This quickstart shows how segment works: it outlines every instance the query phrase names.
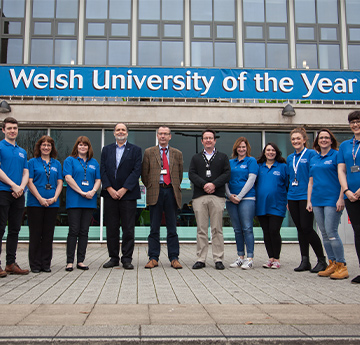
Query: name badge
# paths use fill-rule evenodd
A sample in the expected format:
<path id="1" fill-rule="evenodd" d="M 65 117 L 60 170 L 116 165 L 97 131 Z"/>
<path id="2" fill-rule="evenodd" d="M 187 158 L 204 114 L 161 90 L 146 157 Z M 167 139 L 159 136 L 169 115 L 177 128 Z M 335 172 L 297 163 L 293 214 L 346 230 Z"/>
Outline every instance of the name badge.
<path id="1" fill-rule="evenodd" d="M 51 190 L 51 183 L 50 185 L 49 183 L 45 185 L 45 189 L 47 190 Z"/>
<path id="2" fill-rule="evenodd" d="M 206 170 L 206 177 L 211 177 L 211 171 L 210 170 Z"/>
<path id="3" fill-rule="evenodd" d="M 351 173 L 355 173 L 360 171 L 360 167 L 356 165 L 352 166 L 351 167 Z"/>
<path id="4" fill-rule="evenodd" d="M 160 175 L 161 174 L 162 175 L 166 175 L 167 174 L 167 170 L 165 169 L 161 169 Z"/>
<path id="5" fill-rule="evenodd" d="M 298 184 L 298 180 L 295 179 L 292 183 L 292 186 L 298 186 L 299 182 Z"/>
<path id="6" fill-rule="evenodd" d="M 89 186 L 89 181 L 85 180 L 83 180 L 82 183 L 83 186 Z"/>

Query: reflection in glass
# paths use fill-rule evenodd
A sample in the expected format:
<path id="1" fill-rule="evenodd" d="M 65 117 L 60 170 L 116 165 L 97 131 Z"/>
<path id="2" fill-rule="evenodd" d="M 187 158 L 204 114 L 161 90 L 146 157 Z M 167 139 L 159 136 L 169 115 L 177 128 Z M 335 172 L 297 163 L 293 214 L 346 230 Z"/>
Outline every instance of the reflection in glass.
<path id="1" fill-rule="evenodd" d="M 160 20 L 160 0 L 139 0 L 139 10 L 138 8 L 139 14 L 139 19 L 142 20 Z"/>
<path id="2" fill-rule="evenodd" d="M 181 24 L 164 24 L 164 36 L 167 37 L 181 37 L 182 31 L 182 29 Z"/>
<path id="3" fill-rule="evenodd" d="M 88 31 L 87 35 L 90 36 L 104 36 L 105 34 L 105 23 L 88 23 Z"/>
<path id="4" fill-rule="evenodd" d="M 236 46 L 235 42 L 215 42 L 214 46 L 215 50 L 215 62 L 214 66 L 217 67 L 236 67 Z"/>
<path id="5" fill-rule="evenodd" d="M 287 1 L 285 0 L 266 0 L 265 4 L 266 6 L 266 21 L 269 23 L 287 23 Z"/>
<path id="6" fill-rule="evenodd" d="M 12 39 L 2 38 L 1 41 L 1 63 L 16 64 L 20 64 L 22 63 L 23 51 L 23 39 Z"/>
<path id="7" fill-rule="evenodd" d="M 314 23 L 316 22 L 315 15 L 315 0 L 295 0 L 295 22 L 298 23 Z"/>
<path id="8" fill-rule="evenodd" d="M 108 0 L 86 0 L 86 18 L 89 19 L 106 19 L 108 15 Z"/>
<path id="9" fill-rule="evenodd" d="M 131 18 L 131 0 L 110 0 L 110 4 L 109 17 L 111 19 L 115 19 L 130 20 Z"/>
<path id="10" fill-rule="evenodd" d="M 349 40 L 352 41 L 360 41 L 360 28 L 349 28 Z"/>
<path id="11" fill-rule="evenodd" d="M 326 28 L 322 27 L 320 30 L 320 36 L 321 40 L 337 40 L 337 29 L 335 28 Z"/>
<path id="12" fill-rule="evenodd" d="M 346 8 L 346 20 L 347 24 L 353 24 L 357 25 L 359 24 L 360 12 L 360 2 L 357 0 L 345 0 Z"/>
<path id="13" fill-rule="evenodd" d="M 298 44 L 297 43 L 296 48 L 297 68 L 304 68 L 304 62 L 305 60 L 305 65 L 309 67 L 310 68 L 318 68 L 317 57 L 317 49 L 316 44 Z"/>
<path id="14" fill-rule="evenodd" d="M 34 64 L 53 64 L 53 40 L 51 39 L 32 39 L 31 42 L 31 63 Z"/>
<path id="15" fill-rule="evenodd" d="M 141 36 L 146 37 L 157 37 L 159 36 L 158 29 L 158 24 L 141 24 Z"/>
<path id="16" fill-rule="evenodd" d="M 180 21 L 183 20 L 183 14 L 184 10 L 183 9 L 183 0 L 163 0 L 162 3 L 162 20 L 176 20 Z"/>
<path id="17" fill-rule="evenodd" d="M 160 66 L 160 42 L 158 41 L 139 41 L 138 44 L 139 49 L 138 56 L 138 64 L 141 66 Z"/>
<path id="18" fill-rule="evenodd" d="M 25 12 L 25 0 L 3 0 L 3 8 L 2 13 L 3 11 L 3 17 L 10 18 L 24 18 Z"/>
<path id="19" fill-rule="evenodd" d="M 257 22 L 261 23 L 265 21 L 264 12 L 264 0 L 243 0 L 243 14 L 244 22 Z"/>
<path id="20" fill-rule="evenodd" d="M 360 70 L 360 58 L 359 60 L 360 52 L 360 46 L 358 45 L 348 45 L 348 51 L 349 69 L 355 69 Z"/>
<path id="21" fill-rule="evenodd" d="M 54 18 L 55 12 L 54 14 L 55 4 L 55 0 L 33 0 L 33 18 Z"/>
<path id="22" fill-rule="evenodd" d="M 85 43 L 85 64 L 88 65 L 106 65 L 106 43 L 108 43 L 104 40 L 86 40 Z"/>
<path id="23" fill-rule="evenodd" d="M 286 39 L 286 29 L 285 27 L 281 27 L 275 26 L 277 27 L 271 26 L 269 28 L 269 38 L 272 39 Z"/>
<path id="24" fill-rule="evenodd" d="M 195 67 L 212 67 L 213 65 L 213 46 L 212 42 L 192 42 L 191 45 L 191 65 Z"/>
<path id="25" fill-rule="evenodd" d="M 235 21 L 235 4 L 234 0 L 214 0 L 214 20 L 217 21 Z"/>
<path id="26" fill-rule="evenodd" d="M 216 37 L 219 38 L 234 38 L 234 27 L 230 25 L 217 25 L 216 27 L 217 33 Z"/>
<path id="27" fill-rule="evenodd" d="M 212 0 L 191 0 L 191 20 L 194 21 L 212 21 Z"/>
<path id="28" fill-rule="evenodd" d="M 22 28 L 21 22 L 12 22 L 14 21 L 9 22 L 5 21 L 3 22 L 4 26 L 4 34 L 8 34 L 19 35 L 23 32 L 21 32 L 21 26 Z"/>
<path id="29" fill-rule="evenodd" d="M 51 35 L 51 23 L 49 22 L 35 22 L 34 25 L 34 34 L 37 35 Z"/>
<path id="30" fill-rule="evenodd" d="M 289 66 L 289 61 L 288 44 L 282 44 L 268 43 L 267 48 L 267 66 L 265 67 L 272 68 L 288 68 Z"/>
<path id="31" fill-rule="evenodd" d="M 126 23 L 111 23 L 111 35 L 114 36 L 127 36 L 129 35 L 128 28 L 128 24 Z"/>
<path id="32" fill-rule="evenodd" d="M 67 22 L 63 22 L 65 23 L 58 23 L 58 35 L 75 35 L 75 23 Z"/>
<path id="33" fill-rule="evenodd" d="M 298 39 L 301 40 L 314 40 L 315 36 L 315 29 L 312 27 L 298 27 L 298 31 L 297 29 L 298 35 Z"/>
<path id="34" fill-rule="evenodd" d="M 336 0 L 317 0 L 317 9 L 318 23 L 321 24 L 338 24 L 338 1 Z"/>
<path id="35" fill-rule="evenodd" d="M 78 7 L 79 5 L 78 0 L 63 0 L 59 1 L 59 0 L 56 3 L 56 18 L 65 19 L 77 19 L 78 17 Z"/>
<path id="36" fill-rule="evenodd" d="M 263 37 L 263 27 L 261 26 L 246 26 L 246 39 L 262 39 Z"/>
<path id="37" fill-rule="evenodd" d="M 177 42 L 163 41 L 162 44 L 162 66 L 182 66 L 184 61 L 183 42 Z"/>
<path id="38" fill-rule="evenodd" d="M 126 66 L 130 65 L 130 41 L 118 41 L 110 40 L 109 43 L 109 65 L 114 66 Z"/>
<path id="39" fill-rule="evenodd" d="M 199 38 L 210 38 L 211 36 L 211 26 L 209 25 L 194 25 L 194 37 Z"/>
<path id="40" fill-rule="evenodd" d="M 65 65 L 76 64 L 77 62 L 77 40 L 61 40 L 57 39 L 56 41 L 55 39 L 55 64 L 58 65 Z"/>
<path id="41" fill-rule="evenodd" d="M 262 68 L 266 67 L 265 64 L 265 44 L 263 43 L 245 43 L 244 46 L 244 57 L 245 67 L 252 68 Z"/>
<path id="42" fill-rule="evenodd" d="M 326 45 L 320 44 L 319 47 L 319 67 L 322 69 L 340 69 L 340 49 L 339 45 Z"/>

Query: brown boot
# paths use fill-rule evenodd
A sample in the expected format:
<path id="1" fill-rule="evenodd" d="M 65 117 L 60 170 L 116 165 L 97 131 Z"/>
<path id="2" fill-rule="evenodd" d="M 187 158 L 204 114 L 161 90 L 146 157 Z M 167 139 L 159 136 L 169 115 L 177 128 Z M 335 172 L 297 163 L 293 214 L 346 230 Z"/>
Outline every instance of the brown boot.
<path id="1" fill-rule="evenodd" d="M 8 274 L 25 275 L 29 274 L 29 270 L 25 270 L 21 269 L 17 263 L 12 263 L 14 264 L 6 265 L 5 270 Z"/>
<path id="2" fill-rule="evenodd" d="M 323 271 L 318 272 L 318 275 L 322 277 L 328 277 L 333 273 L 334 273 L 337 267 L 335 261 L 329 260 L 329 264 L 325 270 Z"/>
<path id="3" fill-rule="evenodd" d="M 0 278 L 6 277 L 7 275 L 7 273 L 4 269 L 3 271 L 0 265 Z"/>
<path id="4" fill-rule="evenodd" d="M 343 263 L 336 263 L 337 266 L 336 271 L 332 274 L 330 276 L 331 279 L 345 279 L 349 277 L 348 270 L 347 271 L 347 266 Z"/>

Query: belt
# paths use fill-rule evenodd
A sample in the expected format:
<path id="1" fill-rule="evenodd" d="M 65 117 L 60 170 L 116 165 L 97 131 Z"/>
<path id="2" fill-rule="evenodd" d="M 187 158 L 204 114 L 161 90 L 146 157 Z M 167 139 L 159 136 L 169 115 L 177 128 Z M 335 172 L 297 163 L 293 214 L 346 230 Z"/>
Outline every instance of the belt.
<path id="1" fill-rule="evenodd" d="M 162 183 L 160 183 L 159 186 L 163 188 L 172 188 L 172 184 L 171 183 L 167 185 L 168 184 Z"/>

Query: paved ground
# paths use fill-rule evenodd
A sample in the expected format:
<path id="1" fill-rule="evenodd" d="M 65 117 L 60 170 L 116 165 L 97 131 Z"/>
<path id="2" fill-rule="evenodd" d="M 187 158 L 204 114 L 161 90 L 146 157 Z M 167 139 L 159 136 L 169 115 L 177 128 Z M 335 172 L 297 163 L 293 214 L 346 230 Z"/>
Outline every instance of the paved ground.
<path id="1" fill-rule="evenodd" d="M 261 344 L 303 344 L 309 342 L 327 344 L 360 344 L 360 285 L 350 284 L 350 279 L 360 273 L 353 245 L 346 245 L 345 250 L 350 276 L 348 280 L 335 281 L 306 272 L 297 273 L 292 270 L 298 265 L 300 256 L 297 244 L 284 244 L 282 251 L 282 268 L 278 270 L 263 269 L 260 265 L 267 260 L 263 243 L 255 246 L 255 269 L 247 271 L 227 267 L 236 257 L 235 245 L 226 245 L 225 256 L 226 270 L 215 271 L 210 249 L 206 269 L 193 271 L 191 267 L 195 260 L 195 244 L 182 244 L 180 260 L 184 267 L 181 271 L 172 269 L 166 257 L 166 248 L 164 244 L 159 267 L 151 270 L 144 269 L 147 258 L 145 245 L 136 245 L 133 263 L 136 269 L 127 272 L 123 268 L 103 269 L 102 264 L 108 260 L 106 245 L 90 244 L 85 263 L 91 267 L 88 271 L 75 270 L 71 272 L 65 272 L 65 245 L 55 245 L 52 273 L 30 274 L 26 276 L 9 276 L 0 280 L 0 342 L 9 343 L 90 343 L 142 343 L 151 344 L 174 343 Z M 18 261 L 21 267 L 27 267 L 27 245 L 21 245 L 18 251 Z M 312 257 L 313 265 L 317 261 Z"/>

